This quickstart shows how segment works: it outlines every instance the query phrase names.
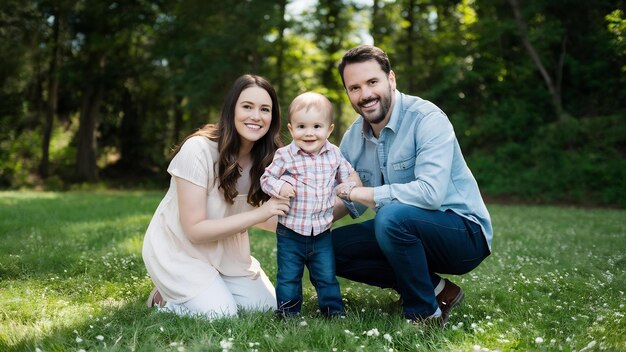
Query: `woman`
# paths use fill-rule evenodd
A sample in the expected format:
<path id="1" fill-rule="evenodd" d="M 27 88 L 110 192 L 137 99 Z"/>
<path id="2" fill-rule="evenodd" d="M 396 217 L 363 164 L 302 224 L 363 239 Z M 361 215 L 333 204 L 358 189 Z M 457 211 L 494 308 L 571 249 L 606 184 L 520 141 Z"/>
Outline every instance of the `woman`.
<path id="1" fill-rule="evenodd" d="M 145 235 L 142 254 L 147 270 L 156 286 L 147 301 L 148 307 L 159 306 L 181 315 L 202 314 L 210 319 L 237 315 L 238 306 L 250 310 L 268 310 L 277 308 L 274 288 L 255 258 L 251 257 L 247 228 L 256 225 L 274 232 L 276 225 L 276 215 L 285 215 L 289 209 L 288 201 L 269 197 L 261 189 L 259 180 L 265 168 L 272 160 L 275 151 L 279 146 L 280 113 L 277 95 L 269 82 L 260 76 L 245 75 L 235 81 L 225 100 L 219 123 L 215 125 L 208 125 L 186 138 L 177 150 L 167 170 L 172 175 L 169 190 L 155 212 Z"/>

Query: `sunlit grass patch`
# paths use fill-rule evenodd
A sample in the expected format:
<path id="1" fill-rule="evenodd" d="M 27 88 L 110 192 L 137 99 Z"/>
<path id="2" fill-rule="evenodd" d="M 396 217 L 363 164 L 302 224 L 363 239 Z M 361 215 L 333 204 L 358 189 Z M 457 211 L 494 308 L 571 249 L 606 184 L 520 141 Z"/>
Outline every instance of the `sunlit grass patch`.
<path id="1" fill-rule="evenodd" d="M 409 324 L 403 319 L 396 292 L 340 280 L 347 316 L 343 319 L 326 320 L 318 315 L 315 291 L 306 277 L 303 282 L 305 299 L 302 317 L 282 320 L 269 313 L 242 312 L 239 319 L 225 319 L 209 322 L 200 318 L 182 317 L 145 308 L 144 302 L 151 288 L 141 256 L 143 234 L 163 192 L 133 192 L 85 191 L 65 193 L 0 192 L 0 350 L 49 351 L 109 350 L 220 351 L 428 351 L 433 350 L 488 351 L 526 350 L 557 351 L 626 350 L 625 292 L 626 288 L 626 210 L 490 205 L 496 234 L 491 256 L 472 273 L 450 278 L 466 290 L 465 302 L 452 312 L 449 327 L 442 329 Z M 273 281 L 276 271 L 275 234 L 253 229 L 250 234 L 253 255 L 257 257 Z"/>

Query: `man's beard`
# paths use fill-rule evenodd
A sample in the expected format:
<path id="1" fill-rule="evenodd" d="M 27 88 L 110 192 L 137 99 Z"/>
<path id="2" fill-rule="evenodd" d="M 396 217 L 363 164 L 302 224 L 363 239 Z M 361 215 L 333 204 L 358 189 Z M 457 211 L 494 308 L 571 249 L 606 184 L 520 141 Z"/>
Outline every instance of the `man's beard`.
<path id="1" fill-rule="evenodd" d="M 378 97 L 374 97 L 364 101 L 359 102 L 357 107 L 353 106 L 361 115 L 365 119 L 371 124 L 377 124 L 382 122 L 385 118 L 389 111 L 391 107 L 391 89 L 390 87 L 387 94 Z M 378 112 L 373 112 L 366 115 L 362 110 L 362 106 L 367 104 L 379 98 L 380 107 Z"/>

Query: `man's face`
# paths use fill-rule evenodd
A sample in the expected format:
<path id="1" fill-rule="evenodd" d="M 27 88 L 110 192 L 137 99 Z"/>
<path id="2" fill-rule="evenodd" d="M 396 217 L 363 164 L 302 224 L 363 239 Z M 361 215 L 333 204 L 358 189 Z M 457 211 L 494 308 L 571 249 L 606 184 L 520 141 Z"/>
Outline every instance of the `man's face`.
<path id="1" fill-rule="evenodd" d="M 396 88 L 395 76 L 392 70 L 388 76 L 375 60 L 365 61 L 365 62 L 349 64 L 345 66 L 343 76 L 347 93 L 352 106 L 354 110 L 370 123 L 375 125 L 388 122 L 391 112 L 391 108 L 395 99 L 394 93 Z"/>

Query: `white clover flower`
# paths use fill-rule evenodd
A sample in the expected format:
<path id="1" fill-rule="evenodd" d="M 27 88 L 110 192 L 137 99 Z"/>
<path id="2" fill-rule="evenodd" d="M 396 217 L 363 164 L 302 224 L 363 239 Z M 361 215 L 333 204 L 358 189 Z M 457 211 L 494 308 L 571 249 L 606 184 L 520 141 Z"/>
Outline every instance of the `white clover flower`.
<path id="1" fill-rule="evenodd" d="M 162 326 L 158 329 L 162 332 L 164 331 L 164 328 Z"/>
<path id="2" fill-rule="evenodd" d="M 223 351 L 227 351 L 233 347 L 233 343 L 232 340 L 228 339 L 230 340 L 221 340 L 220 343 L 220 347 L 221 347 Z"/>
<path id="3" fill-rule="evenodd" d="M 596 345 L 596 341 L 594 340 L 592 341 L 586 346 L 579 351 L 583 352 L 581 351 L 586 351 L 591 349 Z"/>
<path id="4" fill-rule="evenodd" d="M 306 326 L 309 324 L 307 322 L 303 320 L 303 321 L 300 322 L 300 326 Z"/>
<path id="5" fill-rule="evenodd" d="M 366 332 L 367 336 L 372 336 L 376 337 L 380 335 L 380 334 L 377 328 L 374 328 Z"/>
<path id="6" fill-rule="evenodd" d="M 83 339 L 79 337 L 75 337 L 77 338 L 75 339 L 77 343 L 81 343 L 83 340 Z"/>
<path id="7" fill-rule="evenodd" d="M 97 340 L 102 341 L 104 340 L 104 336 L 100 335 L 97 335 L 96 338 Z"/>
<path id="8" fill-rule="evenodd" d="M 480 345 L 474 345 L 473 348 L 474 351 L 480 351 L 481 347 Z"/>
<path id="9" fill-rule="evenodd" d="M 541 337 L 536 337 L 535 339 L 535 343 L 540 344 L 542 344 L 544 341 L 545 340 Z"/>
<path id="10" fill-rule="evenodd" d="M 390 343 L 392 342 L 392 338 L 390 334 L 387 333 L 383 335 L 383 338 L 389 342 Z"/>

